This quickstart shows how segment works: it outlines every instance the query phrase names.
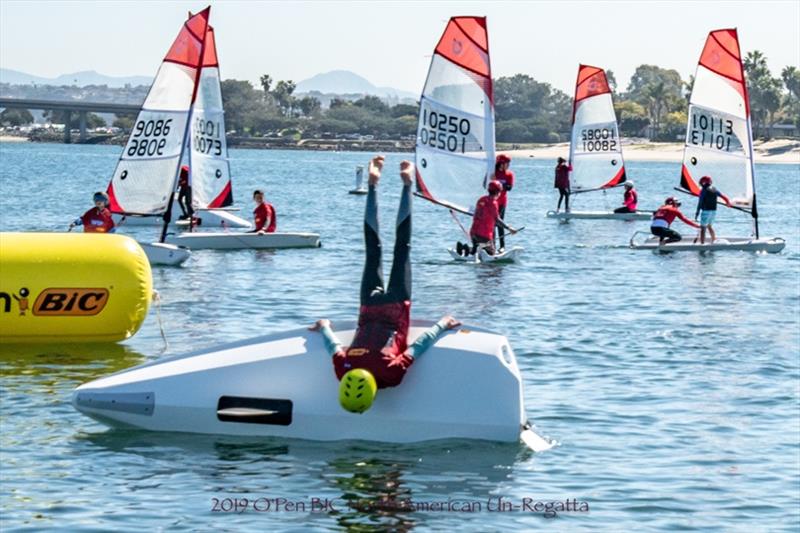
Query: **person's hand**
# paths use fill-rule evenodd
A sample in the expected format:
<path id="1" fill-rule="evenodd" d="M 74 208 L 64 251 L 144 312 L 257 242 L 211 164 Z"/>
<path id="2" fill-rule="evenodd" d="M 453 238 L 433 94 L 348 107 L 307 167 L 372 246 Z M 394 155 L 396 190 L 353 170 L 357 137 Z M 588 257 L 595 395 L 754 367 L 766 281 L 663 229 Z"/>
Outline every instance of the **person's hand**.
<path id="1" fill-rule="evenodd" d="M 262 229 L 257 232 L 258 235 L 264 235 L 266 234 L 265 230 Z"/>
<path id="2" fill-rule="evenodd" d="M 384 155 L 377 155 L 371 159 L 368 167 L 369 177 L 368 181 L 369 185 L 377 185 L 380 178 L 385 159 Z"/>
<path id="3" fill-rule="evenodd" d="M 403 181 L 405 185 L 411 185 L 415 172 L 414 164 L 409 161 L 405 160 L 400 163 L 400 174 Z"/>
<path id="4" fill-rule="evenodd" d="M 71 232 L 72 230 L 75 226 L 74 222 L 72 223 L 70 223 L 68 228 L 68 232 Z"/>
<path id="5" fill-rule="evenodd" d="M 399 366 L 403 370 L 407 369 L 413 362 L 413 358 L 406 353 L 402 353 L 398 354 L 388 354 L 384 355 L 383 360 L 387 362 L 387 367 Z"/>
<path id="6" fill-rule="evenodd" d="M 329 327 L 331 323 L 328 319 L 318 319 L 312 326 L 308 328 L 311 331 L 319 331 L 323 328 L 325 327 Z"/>
<path id="7" fill-rule="evenodd" d="M 446 330 L 451 330 L 461 326 L 462 323 L 460 321 L 449 315 L 445 315 L 440 321 L 444 321 Z"/>

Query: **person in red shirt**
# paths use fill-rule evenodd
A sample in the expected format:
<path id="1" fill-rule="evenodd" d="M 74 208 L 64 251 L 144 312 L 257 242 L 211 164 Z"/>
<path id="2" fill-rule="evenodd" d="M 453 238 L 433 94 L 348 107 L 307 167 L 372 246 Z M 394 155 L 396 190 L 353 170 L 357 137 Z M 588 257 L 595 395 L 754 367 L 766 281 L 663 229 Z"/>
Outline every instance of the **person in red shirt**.
<path id="1" fill-rule="evenodd" d="M 378 218 L 377 188 L 384 162 L 384 156 L 376 156 L 369 164 L 369 183 L 364 224 L 366 259 L 360 287 L 360 305 L 357 330 L 349 347 L 343 347 L 334 334 L 328 319 L 320 319 L 309 329 L 322 333 L 327 350 L 331 354 L 336 377 L 340 380 L 339 399 L 342 407 L 351 412 L 362 413 L 371 406 L 378 389 L 398 386 L 415 359 L 445 331 L 461 324 L 447 315 L 410 345 L 407 341 L 410 323 L 411 289 L 411 265 L 410 258 L 412 178 L 415 174 L 414 165 L 404 160 L 400 166 L 403 186 L 397 220 L 393 261 L 388 287 L 384 286 Z"/>
<path id="2" fill-rule="evenodd" d="M 651 223 L 651 233 L 659 238 L 659 244 L 675 242 L 681 241 L 682 237 L 680 233 L 670 227 L 675 218 L 678 218 L 685 223 L 698 229 L 700 225 L 684 216 L 679 209 L 681 203 L 676 197 L 668 197 L 662 206 L 657 209 L 654 214 Z"/>
<path id="3" fill-rule="evenodd" d="M 74 226 L 82 225 L 85 233 L 111 233 L 115 232 L 115 225 L 113 221 L 111 213 L 107 207 L 109 200 L 108 194 L 101 192 L 96 192 L 93 196 L 95 207 L 88 210 L 81 217 L 74 220 L 69 226 L 70 232 Z"/>
<path id="4" fill-rule="evenodd" d="M 256 204 L 254 212 L 255 229 L 251 232 L 271 233 L 276 231 L 276 215 L 274 207 L 269 203 L 264 201 L 264 193 L 260 190 L 255 190 L 253 194 L 253 198 Z"/>
<path id="5" fill-rule="evenodd" d="M 557 161 L 557 165 L 555 169 L 555 173 L 554 188 L 558 189 L 560 195 L 559 198 L 556 212 L 560 211 L 562 200 L 565 200 L 565 211 L 570 212 L 569 204 L 570 188 L 569 172 L 572 170 L 572 166 L 563 158 L 559 157 Z"/>
<path id="6" fill-rule="evenodd" d="M 511 158 L 504 154 L 500 154 L 496 157 L 495 174 L 494 179 L 502 184 L 502 190 L 498 198 L 497 203 L 499 211 L 499 218 L 505 221 L 505 215 L 507 204 L 507 192 L 512 190 L 514 183 L 514 174 L 509 168 L 511 162 Z M 499 239 L 500 251 L 505 248 L 504 231 L 504 226 L 497 224 L 497 230 Z"/>
<path id="7" fill-rule="evenodd" d="M 182 213 L 181 219 L 189 219 L 193 214 L 192 202 L 191 197 L 192 192 L 189 179 L 189 168 L 186 164 L 181 167 L 178 183 L 178 203 L 181 209 Z"/>
<path id="8" fill-rule="evenodd" d="M 494 238 L 495 226 L 501 226 L 512 234 L 517 233 L 514 229 L 505 224 L 500 215 L 500 209 L 497 202 L 503 190 L 503 186 L 499 181 L 493 180 L 487 185 L 488 194 L 479 199 L 474 210 L 472 225 L 470 229 L 470 236 L 472 240 L 472 247 L 468 244 L 457 243 L 457 254 L 466 256 L 476 254 L 479 247 L 483 247 L 490 255 L 495 255 Z"/>

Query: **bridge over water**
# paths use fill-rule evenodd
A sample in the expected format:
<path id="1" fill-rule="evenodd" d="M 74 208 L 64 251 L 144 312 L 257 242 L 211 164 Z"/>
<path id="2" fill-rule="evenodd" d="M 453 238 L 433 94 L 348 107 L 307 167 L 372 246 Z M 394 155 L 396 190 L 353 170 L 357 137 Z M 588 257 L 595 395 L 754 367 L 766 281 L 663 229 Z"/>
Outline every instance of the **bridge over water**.
<path id="1" fill-rule="evenodd" d="M 117 115 L 136 115 L 141 110 L 141 105 L 122 104 L 80 101 L 27 99 L 19 98 L 0 98 L 0 108 L 51 110 L 75 112 L 79 113 L 79 138 L 82 143 L 87 137 L 86 133 L 87 113 L 111 113 Z M 64 131 L 64 143 L 71 143 L 71 136 L 70 125 L 66 124 Z"/>

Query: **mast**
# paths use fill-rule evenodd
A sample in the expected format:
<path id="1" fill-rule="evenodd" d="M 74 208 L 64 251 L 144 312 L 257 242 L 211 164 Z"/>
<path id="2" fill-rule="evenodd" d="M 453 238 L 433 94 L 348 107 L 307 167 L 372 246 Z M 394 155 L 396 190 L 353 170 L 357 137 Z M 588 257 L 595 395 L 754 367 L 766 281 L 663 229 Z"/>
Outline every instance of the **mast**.
<path id="1" fill-rule="evenodd" d="M 173 178 L 167 208 L 163 216 L 164 223 L 161 231 L 160 242 L 165 242 L 166 236 L 171 219 L 174 194 L 176 188 L 181 165 L 186 147 L 186 140 L 191 122 L 190 118 L 197 94 L 198 88 L 198 83 L 202 70 L 202 66 L 205 49 L 206 39 L 209 27 L 208 22 L 210 15 L 210 5 L 198 14 L 203 15 L 206 21 L 200 50 L 199 61 L 195 74 L 193 91 L 189 111 L 187 118 L 181 145 L 180 155 L 178 158 L 176 168 L 173 174 Z"/>

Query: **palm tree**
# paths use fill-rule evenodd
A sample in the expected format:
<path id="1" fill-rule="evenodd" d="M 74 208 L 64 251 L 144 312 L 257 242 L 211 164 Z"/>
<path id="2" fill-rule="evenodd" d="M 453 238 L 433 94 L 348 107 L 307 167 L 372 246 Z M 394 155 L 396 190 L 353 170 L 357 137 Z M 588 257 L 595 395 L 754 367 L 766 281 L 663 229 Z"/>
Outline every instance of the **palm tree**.
<path id="1" fill-rule="evenodd" d="M 660 81 L 661 82 L 649 84 L 645 89 L 645 94 L 648 99 L 648 109 L 651 119 L 652 129 L 651 140 L 655 140 L 659 135 L 661 123 L 661 117 L 669 95 L 664 82 Z"/>

